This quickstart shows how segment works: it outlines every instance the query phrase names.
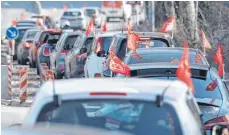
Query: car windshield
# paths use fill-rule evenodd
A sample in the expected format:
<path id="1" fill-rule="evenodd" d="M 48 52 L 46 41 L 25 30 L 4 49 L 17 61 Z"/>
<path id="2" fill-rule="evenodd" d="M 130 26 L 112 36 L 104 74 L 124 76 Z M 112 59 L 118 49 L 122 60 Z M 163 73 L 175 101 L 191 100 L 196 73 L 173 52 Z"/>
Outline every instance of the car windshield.
<path id="1" fill-rule="evenodd" d="M 80 15 L 82 14 L 78 11 L 68 11 L 64 12 L 63 16 L 70 17 L 82 16 Z"/>
<path id="2" fill-rule="evenodd" d="M 92 15 L 96 14 L 96 13 L 95 9 L 86 9 L 86 15 L 90 17 L 92 17 Z"/>
<path id="3" fill-rule="evenodd" d="M 164 135 L 169 134 L 173 135 L 177 134 L 181 135 L 182 134 L 179 121 L 176 113 L 173 107 L 165 103 L 162 107 L 157 107 L 155 102 L 134 100 L 107 100 L 90 99 L 86 100 L 79 100 L 63 101 L 60 107 L 56 108 L 51 104 L 46 105 L 42 110 L 37 120 L 37 123 L 43 122 L 47 122 L 50 124 L 59 123 L 78 125 L 100 128 L 106 129 L 112 131 L 122 131 L 133 134 L 138 135 L 150 135 L 153 133 Z"/>
<path id="4" fill-rule="evenodd" d="M 219 88 L 217 86 L 214 90 L 210 91 L 206 90 L 207 86 L 214 81 L 210 79 L 203 80 L 203 79 L 192 78 L 193 83 L 195 91 L 194 95 L 195 95 L 196 98 L 203 98 L 218 99 L 222 100 L 222 96 Z M 151 77 L 154 79 L 165 79 L 174 80 L 178 80 L 178 78 L 176 77 Z"/>
<path id="5" fill-rule="evenodd" d="M 34 39 L 36 35 L 38 32 L 39 31 L 29 31 L 26 36 L 26 39 Z"/>
<path id="6" fill-rule="evenodd" d="M 162 63 L 160 62 L 178 63 L 180 60 L 182 56 L 182 52 L 180 50 L 179 52 L 173 51 L 175 52 L 169 51 L 162 51 L 158 50 L 160 51 L 153 51 L 155 52 L 149 51 L 144 54 L 140 54 L 140 58 L 135 56 L 131 56 L 130 60 L 128 64 L 132 64 L 149 63 Z M 195 55 L 197 54 L 193 52 L 189 52 L 189 59 L 191 64 L 202 64 L 204 63 L 202 57 L 201 59 L 200 55 Z"/>

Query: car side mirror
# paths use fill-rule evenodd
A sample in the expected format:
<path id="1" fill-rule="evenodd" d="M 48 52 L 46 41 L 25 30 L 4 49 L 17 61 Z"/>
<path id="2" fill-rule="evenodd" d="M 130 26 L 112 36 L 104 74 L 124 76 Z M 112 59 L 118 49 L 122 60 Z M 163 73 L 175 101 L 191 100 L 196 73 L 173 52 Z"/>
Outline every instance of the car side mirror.
<path id="1" fill-rule="evenodd" d="M 40 46 L 40 42 L 39 41 L 35 41 L 35 45 L 38 46 Z"/>
<path id="2" fill-rule="evenodd" d="M 229 130 L 226 126 L 220 125 L 216 125 L 212 128 L 212 132 L 211 135 L 225 135 L 229 134 Z"/>
<path id="3" fill-rule="evenodd" d="M 102 50 L 98 52 L 97 51 L 97 56 L 100 57 L 105 57 L 106 55 L 105 56 L 105 52 L 106 51 Z"/>
<path id="4" fill-rule="evenodd" d="M 104 77 L 111 77 L 111 73 L 109 69 L 108 69 L 104 71 L 103 74 Z"/>

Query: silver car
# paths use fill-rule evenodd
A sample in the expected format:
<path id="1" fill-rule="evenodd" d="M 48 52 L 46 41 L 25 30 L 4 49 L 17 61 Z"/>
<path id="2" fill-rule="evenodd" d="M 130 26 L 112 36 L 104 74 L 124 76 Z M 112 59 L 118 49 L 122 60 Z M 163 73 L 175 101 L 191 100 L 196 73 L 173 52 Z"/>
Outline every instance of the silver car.
<path id="1" fill-rule="evenodd" d="M 63 26 L 67 23 L 65 22 L 69 22 L 70 26 L 69 27 L 73 29 L 80 29 L 85 30 L 90 19 L 90 17 L 86 15 L 86 12 L 84 12 L 84 9 L 79 9 L 75 8 L 73 9 L 69 9 L 63 12 L 63 13 L 60 20 L 60 26 L 65 27 Z"/>

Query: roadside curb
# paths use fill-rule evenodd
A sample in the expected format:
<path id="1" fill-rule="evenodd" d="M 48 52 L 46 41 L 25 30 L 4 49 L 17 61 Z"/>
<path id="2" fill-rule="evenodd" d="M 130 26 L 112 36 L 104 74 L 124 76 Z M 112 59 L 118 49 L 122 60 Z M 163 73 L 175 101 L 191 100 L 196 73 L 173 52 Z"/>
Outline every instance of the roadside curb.
<path id="1" fill-rule="evenodd" d="M 1 105 L 9 106 L 18 107 L 30 107 L 32 105 L 33 101 L 31 100 L 27 100 L 24 102 L 22 102 L 18 99 L 11 99 L 9 100 L 5 99 L 1 99 Z"/>

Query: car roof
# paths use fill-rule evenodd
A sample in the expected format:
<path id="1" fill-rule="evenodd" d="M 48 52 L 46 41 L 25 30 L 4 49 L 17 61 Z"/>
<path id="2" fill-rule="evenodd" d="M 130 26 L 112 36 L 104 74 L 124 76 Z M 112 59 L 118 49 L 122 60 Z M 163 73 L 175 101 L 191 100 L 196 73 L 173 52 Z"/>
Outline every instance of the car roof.
<path id="1" fill-rule="evenodd" d="M 84 7 L 81 9 L 99 9 L 99 7 Z"/>
<path id="2" fill-rule="evenodd" d="M 164 94 L 164 97 L 169 99 L 173 99 L 175 100 L 180 98 L 187 93 L 188 89 L 186 85 L 182 82 L 178 81 L 160 80 L 151 80 L 145 79 L 131 78 L 125 79 L 127 78 L 119 78 L 97 79 L 91 78 L 93 79 L 79 79 L 59 80 L 55 80 L 54 87 L 55 85 L 55 93 L 60 96 L 69 95 L 80 95 L 84 94 L 88 95 L 88 98 L 90 98 L 89 94 L 92 92 L 106 92 L 110 93 L 117 92 L 123 92 L 131 95 L 142 94 L 150 95 L 150 99 L 153 100 L 157 95 L 161 95 L 164 91 L 166 88 L 166 94 Z M 53 96 L 53 82 L 51 81 L 47 81 L 49 82 L 44 83 L 37 95 L 38 101 L 43 99 L 44 98 L 48 97 Z M 151 98 L 152 95 L 152 99 Z"/>
<path id="3" fill-rule="evenodd" d="M 122 31 L 109 31 L 105 32 L 100 32 L 96 33 L 97 38 L 98 37 L 101 37 L 114 36 L 115 34 L 122 33 Z"/>
<path id="4" fill-rule="evenodd" d="M 21 20 L 17 21 L 17 23 L 36 23 L 36 21 L 34 20 Z"/>
<path id="5" fill-rule="evenodd" d="M 183 47 L 155 47 L 153 48 L 139 48 L 135 51 L 139 54 L 149 53 L 157 51 L 168 53 L 171 52 L 178 52 L 183 53 L 184 49 Z M 203 56 L 203 52 L 202 54 L 201 50 L 192 48 L 188 48 L 189 52 L 189 53 L 193 53 L 200 54 L 202 56 Z M 129 53 L 131 54 L 135 52 L 131 51 Z"/>
<path id="6" fill-rule="evenodd" d="M 27 30 L 28 31 L 40 31 L 40 29 L 37 29 L 36 28 Z"/>
<path id="7" fill-rule="evenodd" d="M 164 62 L 162 63 L 143 63 L 131 64 L 127 65 L 130 67 L 130 70 L 136 70 L 143 69 L 158 68 L 168 68 L 166 69 L 173 68 L 178 68 L 178 63 L 174 63 Z M 190 68 L 193 69 L 208 70 L 209 70 L 209 67 L 211 66 L 207 65 L 195 64 L 190 64 Z"/>
<path id="8" fill-rule="evenodd" d="M 76 35 L 80 35 L 82 33 L 78 31 L 74 32 L 65 32 L 65 34 L 67 34 L 69 36 Z"/>
<path id="9" fill-rule="evenodd" d="M 161 37 L 166 38 L 172 37 L 169 35 L 171 34 L 159 32 L 134 32 L 137 34 L 141 37 L 160 37 L 163 38 Z M 125 36 L 126 38 L 127 34 L 127 31 L 124 32 L 119 34 L 122 36 Z"/>
<path id="10" fill-rule="evenodd" d="M 65 12 L 78 11 L 82 11 L 82 9 L 80 8 L 70 8 L 72 9 L 67 9 Z"/>
<path id="11" fill-rule="evenodd" d="M 15 27 L 19 30 L 30 29 L 35 28 L 33 27 L 27 27 L 21 26 L 23 27 Z"/>

